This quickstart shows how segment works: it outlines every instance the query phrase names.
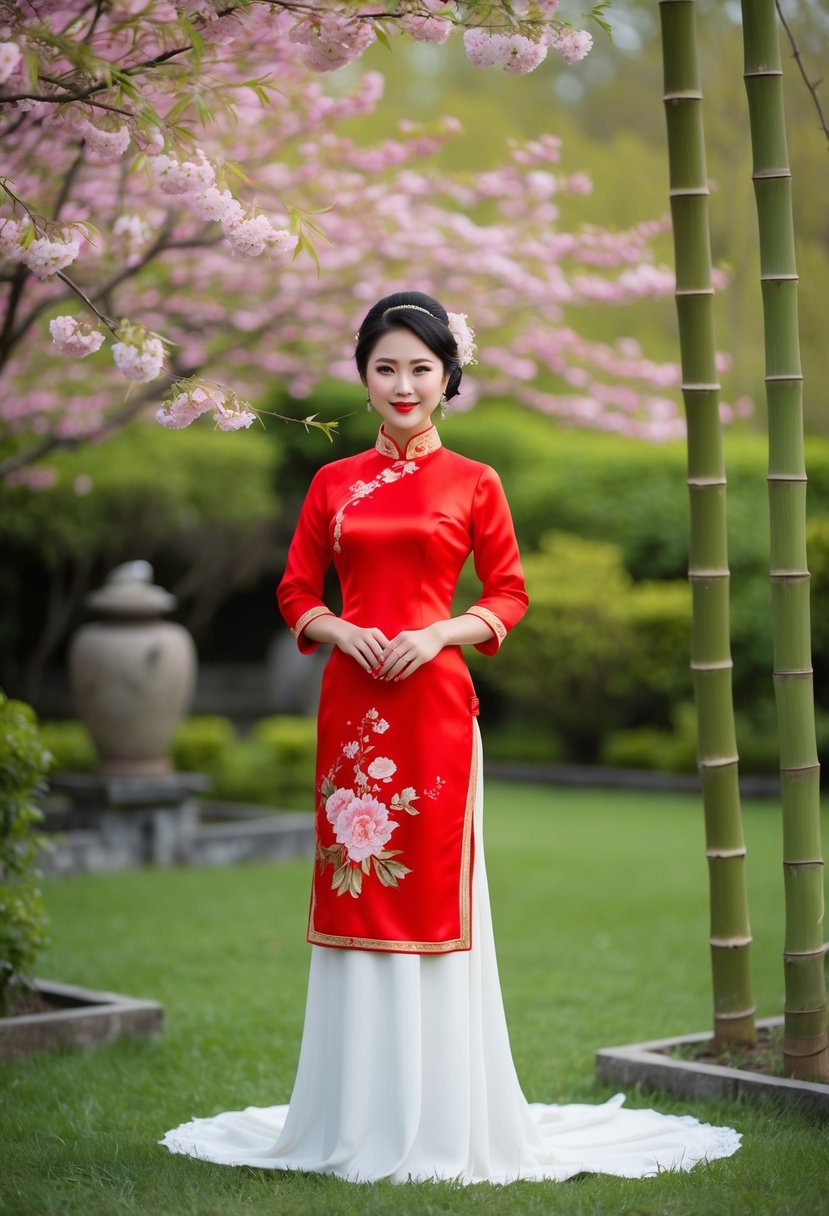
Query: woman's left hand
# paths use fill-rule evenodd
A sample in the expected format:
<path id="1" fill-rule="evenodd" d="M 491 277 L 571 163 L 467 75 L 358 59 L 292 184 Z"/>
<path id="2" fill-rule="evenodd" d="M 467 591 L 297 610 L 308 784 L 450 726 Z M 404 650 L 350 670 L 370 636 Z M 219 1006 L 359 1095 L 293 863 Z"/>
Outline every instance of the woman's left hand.
<path id="1" fill-rule="evenodd" d="M 380 680 L 392 681 L 405 679 L 420 667 L 435 657 L 443 647 L 444 643 L 437 625 L 432 625 L 422 629 L 402 631 L 389 641 L 384 653 L 382 662 L 372 674 Z"/>

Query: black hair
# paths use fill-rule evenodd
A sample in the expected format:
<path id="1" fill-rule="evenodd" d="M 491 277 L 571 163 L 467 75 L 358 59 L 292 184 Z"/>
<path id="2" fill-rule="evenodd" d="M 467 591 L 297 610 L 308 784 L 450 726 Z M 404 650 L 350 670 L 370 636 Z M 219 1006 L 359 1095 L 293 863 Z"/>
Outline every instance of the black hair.
<path id="1" fill-rule="evenodd" d="M 378 301 L 368 312 L 359 329 L 355 353 L 355 359 L 361 379 L 365 382 L 369 356 L 380 337 L 395 329 L 407 329 L 427 345 L 440 360 L 444 370 L 449 376 L 446 392 L 447 401 L 458 394 L 462 376 L 456 340 L 448 328 L 448 314 L 439 302 L 425 293 L 411 291 L 394 293 Z"/>

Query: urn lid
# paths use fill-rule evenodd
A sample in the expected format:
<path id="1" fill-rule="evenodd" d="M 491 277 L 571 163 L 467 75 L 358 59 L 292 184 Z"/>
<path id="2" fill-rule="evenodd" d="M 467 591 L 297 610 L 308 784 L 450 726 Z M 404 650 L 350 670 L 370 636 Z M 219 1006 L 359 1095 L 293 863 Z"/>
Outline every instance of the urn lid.
<path id="1" fill-rule="evenodd" d="M 110 572 L 101 588 L 87 595 L 83 603 L 101 615 L 112 617 L 154 617 L 170 611 L 176 604 L 176 597 L 152 581 L 154 574 L 151 564 L 144 560 L 135 560 L 118 565 Z"/>

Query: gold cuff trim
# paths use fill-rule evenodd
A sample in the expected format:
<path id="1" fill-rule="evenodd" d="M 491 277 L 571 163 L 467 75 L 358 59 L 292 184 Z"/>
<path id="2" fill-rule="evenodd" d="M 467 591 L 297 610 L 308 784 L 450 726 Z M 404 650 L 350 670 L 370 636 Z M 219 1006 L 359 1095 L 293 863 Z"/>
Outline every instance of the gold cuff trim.
<path id="1" fill-rule="evenodd" d="M 291 631 L 296 641 L 299 641 L 301 634 L 310 622 L 320 616 L 325 615 L 335 615 L 331 610 L 323 606 L 318 606 L 308 610 L 302 614 Z"/>
<path id="2" fill-rule="evenodd" d="M 395 460 L 413 460 L 427 455 L 443 446 L 440 436 L 433 424 L 428 429 L 414 436 L 407 441 L 405 452 L 403 452 L 392 438 L 386 434 L 382 426 L 378 434 L 375 445 L 376 450 L 382 454 Z"/>
<path id="3" fill-rule="evenodd" d="M 476 615 L 486 623 L 492 630 L 500 646 L 507 634 L 507 629 L 501 620 L 492 612 L 486 608 L 481 606 L 475 606 L 467 610 L 467 614 Z"/>

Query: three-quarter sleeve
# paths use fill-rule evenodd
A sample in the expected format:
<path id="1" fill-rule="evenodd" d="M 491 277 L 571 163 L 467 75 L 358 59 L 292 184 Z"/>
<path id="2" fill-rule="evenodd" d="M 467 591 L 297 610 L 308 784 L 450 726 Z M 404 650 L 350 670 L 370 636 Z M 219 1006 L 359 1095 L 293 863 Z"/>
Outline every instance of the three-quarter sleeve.
<path id="1" fill-rule="evenodd" d="M 288 554 L 284 575 L 275 592 L 280 610 L 302 653 L 310 653 L 320 644 L 306 637 L 304 630 L 311 621 L 322 615 L 334 615 L 322 600 L 325 575 L 331 560 L 329 532 L 329 514 L 324 473 L 323 468 L 315 474 L 302 507 Z"/>
<path id="2" fill-rule="evenodd" d="M 492 629 L 492 637 L 475 645 L 484 654 L 495 654 L 508 632 L 524 615 L 528 602 L 520 556 L 508 503 L 499 477 L 493 469 L 486 466 L 477 484 L 472 503 L 472 544 L 475 570 L 482 584 L 482 596 L 466 612 L 483 620 Z"/>

